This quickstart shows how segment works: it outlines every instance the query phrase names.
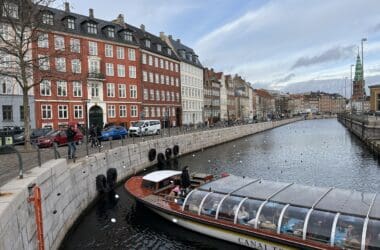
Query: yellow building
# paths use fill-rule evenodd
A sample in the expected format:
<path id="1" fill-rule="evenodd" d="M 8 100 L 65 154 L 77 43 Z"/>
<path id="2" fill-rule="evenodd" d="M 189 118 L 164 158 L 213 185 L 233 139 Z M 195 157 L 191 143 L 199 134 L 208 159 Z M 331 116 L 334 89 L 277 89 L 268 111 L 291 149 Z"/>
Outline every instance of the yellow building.
<path id="1" fill-rule="evenodd" d="M 376 85 L 369 86 L 370 92 L 370 111 L 373 112 L 380 112 L 380 84 Z"/>

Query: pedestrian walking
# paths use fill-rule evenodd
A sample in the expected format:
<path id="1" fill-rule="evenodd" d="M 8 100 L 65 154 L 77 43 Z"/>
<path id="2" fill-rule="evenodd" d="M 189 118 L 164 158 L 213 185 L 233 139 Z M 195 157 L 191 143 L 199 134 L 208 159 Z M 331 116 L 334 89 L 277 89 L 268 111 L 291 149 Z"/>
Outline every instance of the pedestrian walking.
<path id="1" fill-rule="evenodd" d="M 97 145 L 97 137 L 96 128 L 94 124 L 92 124 L 90 128 L 90 134 L 91 148 L 98 146 Z"/>
<path id="2" fill-rule="evenodd" d="M 73 126 L 71 125 L 70 125 L 67 130 L 66 133 L 68 145 L 68 158 L 71 159 L 75 158 L 76 147 L 75 144 L 75 136 L 77 132 L 75 131 Z"/>
<path id="3" fill-rule="evenodd" d="M 102 147 L 101 142 L 101 129 L 102 131 L 101 127 L 97 126 L 95 128 L 97 140 L 98 147 Z"/>

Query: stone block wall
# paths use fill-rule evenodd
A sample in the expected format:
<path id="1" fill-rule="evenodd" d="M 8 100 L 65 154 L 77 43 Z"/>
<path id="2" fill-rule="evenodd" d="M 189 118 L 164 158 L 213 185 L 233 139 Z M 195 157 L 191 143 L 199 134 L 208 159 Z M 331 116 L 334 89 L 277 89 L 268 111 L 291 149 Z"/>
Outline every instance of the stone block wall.
<path id="1" fill-rule="evenodd" d="M 180 150 L 180 155 L 186 154 L 229 141 L 299 120 L 298 118 L 286 120 L 254 124 L 204 131 L 157 139 L 119 147 L 80 159 L 75 163 L 68 163 L 65 159 L 51 160 L 40 167 L 36 167 L 24 174 L 24 179 L 14 179 L 0 188 L 0 250 L 37 249 L 36 225 L 33 204 L 27 202 L 29 194 L 28 185 L 35 182 L 41 189 L 44 238 L 45 249 L 57 249 L 65 235 L 78 217 L 97 196 L 95 180 L 99 174 L 106 174 L 107 169 L 116 168 L 118 172 L 118 182 L 154 164 L 158 161 L 149 162 L 148 153 L 151 148 L 155 148 L 158 153 L 164 153 L 165 149 L 178 145 Z"/>

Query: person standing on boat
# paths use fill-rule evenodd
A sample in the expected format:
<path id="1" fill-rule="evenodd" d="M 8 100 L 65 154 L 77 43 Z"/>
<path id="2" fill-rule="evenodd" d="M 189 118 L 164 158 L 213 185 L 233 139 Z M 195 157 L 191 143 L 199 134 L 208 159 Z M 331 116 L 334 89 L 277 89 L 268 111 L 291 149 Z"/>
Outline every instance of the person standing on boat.
<path id="1" fill-rule="evenodd" d="M 182 171 L 181 178 L 181 185 L 184 192 L 187 193 L 189 190 L 190 184 L 191 186 L 190 178 L 188 170 L 188 166 L 185 166 Z"/>

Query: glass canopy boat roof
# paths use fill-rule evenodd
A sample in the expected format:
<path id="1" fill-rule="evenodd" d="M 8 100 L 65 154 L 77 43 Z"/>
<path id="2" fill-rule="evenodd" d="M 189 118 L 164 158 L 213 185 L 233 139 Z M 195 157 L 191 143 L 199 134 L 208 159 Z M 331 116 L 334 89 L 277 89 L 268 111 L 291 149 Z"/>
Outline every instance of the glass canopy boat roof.
<path id="1" fill-rule="evenodd" d="M 247 227 L 272 231 L 281 234 L 285 234 L 304 239 L 321 242 L 331 246 L 354 249 L 380 249 L 380 198 L 377 194 L 333 188 L 326 188 L 279 182 L 270 181 L 230 175 L 230 176 L 207 183 L 192 191 L 184 201 L 183 210 L 217 219 L 231 222 Z"/>

